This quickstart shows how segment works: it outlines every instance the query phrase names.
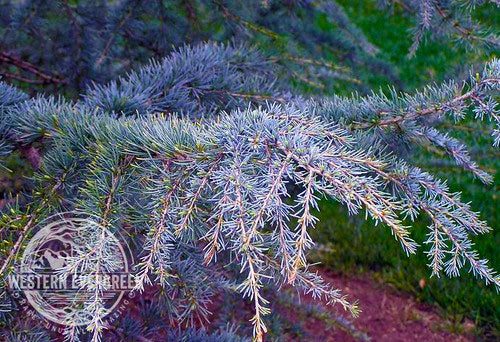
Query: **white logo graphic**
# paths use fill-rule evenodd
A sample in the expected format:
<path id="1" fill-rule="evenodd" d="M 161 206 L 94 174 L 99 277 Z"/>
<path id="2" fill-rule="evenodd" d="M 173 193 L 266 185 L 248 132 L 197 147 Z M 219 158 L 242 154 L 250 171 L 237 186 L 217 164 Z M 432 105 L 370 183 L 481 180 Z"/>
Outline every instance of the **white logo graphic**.
<path id="1" fill-rule="evenodd" d="M 56 215 L 44 221 L 42 225 L 38 225 L 38 230 L 29 241 L 20 259 L 19 267 L 9 278 L 10 287 L 23 293 L 28 303 L 40 314 L 53 323 L 70 326 L 80 326 L 89 324 L 93 318 L 88 307 L 97 301 L 104 311 L 101 317 L 105 317 L 111 313 L 121 301 L 124 295 L 134 288 L 133 277 L 129 269 L 133 262 L 131 253 L 126 244 L 95 218 L 76 213 L 65 213 Z"/>

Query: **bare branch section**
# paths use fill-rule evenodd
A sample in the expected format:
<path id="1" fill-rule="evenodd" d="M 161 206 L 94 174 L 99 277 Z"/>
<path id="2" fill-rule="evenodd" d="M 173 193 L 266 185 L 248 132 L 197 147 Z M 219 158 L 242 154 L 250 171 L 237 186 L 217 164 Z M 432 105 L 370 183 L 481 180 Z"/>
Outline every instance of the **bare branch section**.
<path id="1" fill-rule="evenodd" d="M 423 108 L 419 110 L 411 111 L 402 115 L 392 115 L 395 114 L 388 111 L 378 111 L 376 115 L 383 116 L 391 116 L 386 119 L 382 119 L 372 122 L 361 122 L 352 124 L 354 129 L 361 129 L 373 127 L 379 127 L 383 128 L 392 125 L 396 125 L 405 121 L 418 119 L 419 118 L 440 113 L 454 107 L 462 107 L 467 100 L 476 100 L 478 91 L 485 86 L 500 84 L 500 78 L 489 78 L 481 81 L 470 90 L 465 93 L 445 102 L 432 104 L 426 108 Z"/>
<path id="2" fill-rule="evenodd" d="M 3 51 L 0 51 L 0 62 L 7 64 L 12 65 L 19 69 L 32 74 L 39 78 L 39 80 L 34 80 L 28 79 L 22 76 L 17 74 L 5 73 L 0 73 L 4 77 L 14 79 L 21 81 L 29 83 L 38 84 L 44 84 L 51 83 L 55 84 L 66 83 L 67 80 L 57 75 L 52 75 L 45 72 L 40 69 L 36 66 L 30 63 L 25 61 L 20 58 L 9 54 Z"/>

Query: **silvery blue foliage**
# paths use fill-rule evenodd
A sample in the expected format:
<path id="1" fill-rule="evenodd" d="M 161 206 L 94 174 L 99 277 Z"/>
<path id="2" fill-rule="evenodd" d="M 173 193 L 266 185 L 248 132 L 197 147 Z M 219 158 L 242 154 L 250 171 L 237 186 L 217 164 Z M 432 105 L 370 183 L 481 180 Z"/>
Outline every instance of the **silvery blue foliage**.
<path id="1" fill-rule="evenodd" d="M 396 93 L 308 100 L 289 95 L 285 104 L 273 100 L 282 98 L 283 88 L 273 86 L 277 71 L 259 59 L 259 55 L 241 46 L 227 46 L 208 43 L 194 47 L 184 47 L 161 62 L 154 62 L 109 85 L 95 86 L 76 103 L 41 95 L 4 108 L 7 143 L 29 145 L 36 143 L 44 146 L 43 164 L 34 177 L 37 186 L 25 212 L 13 207 L 12 219 L 20 218 L 25 223 L 15 234 L 21 238 L 43 217 L 61 208 L 79 210 L 98 217 L 112 231 L 127 232 L 133 246 L 138 261 L 135 270 L 136 291 L 140 293 L 152 285 L 162 287 L 158 300 L 171 320 L 190 326 L 208 317 L 210 300 L 217 293 L 228 291 L 239 294 L 252 304 L 253 337 L 261 341 L 267 329 L 265 317 L 270 314 L 270 304 L 262 288 L 270 284 L 281 286 L 287 284 L 332 304 L 339 304 L 354 316 L 358 313 L 357 305 L 311 270 L 306 255 L 314 245 L 309 233 L 318 220 L 313 214 L 321 197 L 327 197 L 344 205 L 350 214 L 364 213 L 367 220 L 388 228 L 407 254 L 416 253 L 419 244 L 412 239 L 410 222 L 418 215 L 426 215 L 430 220 L 428 238 L 425 242 L 433 274 L 456 276 L 465 266 L 488 284 L 500 288 L 500 278 L 474 250 L 469 236 L 490 231 L 486 222 L 441 181 L 415 165 L 401 150 L 401 142 L 416 147 L 429 142 L 452 156 L 456 163 L 486 182 L 491 178 L 471 160 L 463 144 L 432 126 L 450 115 L 455 121 L 472 114 L 478 120 L 490 120 L 496 129 L 492 133 L 498 144 L 498 105 L 495 101 L 500 85 L 500 62 L 492 59 L 481 74 L 473 74 L 466 84 L 451 82 L 428 87 L 412 95 Z M 114 331 L 102 321 L 102 294 L 106 285 L 90 281 L 81 287 L 96 289 L 86 306 L 94 320 L 86 327 L 94 341 L 104 340 L 103 331 Z M 83 253 L 68 266 L 96 274 L 107 256 L 105 234 L 96 234 L 94 244 L 99 253 Z M 17 242 L 2 263 L 0 274 L 6 270 L 19 246 Z M 211 96 L 213 91 L 220 92 L 225 96 Z M 9 219 L 3 229 L 10 230 Z M 196 58 L 205 62 L 200 65 L 195 63 Z M 204 333 L 189 331 L 190 336 Z"/>
<path id="2" fill-rule="evenodd" d="M 245 99 L 258 99 L 262 101 L 270 98 L 259 94 L 277 93 L 276 76 L 271 63 L 253 49 L 243 46 L 224 46 L 216 43 L 199 45 L 194 47 L 184 46 L 159 62 L 152 61 L 149 65 L 143 67 L 137 72 L 133 72 L 107 85 L 93 85 L 84 97 L 85 105 L 121 115 L 143 114 L 149 112 L 163 112 L 167 114 L 187 114 L 192 117 L 211 116 L 216 110 L 233 108 L 243 104 Z"/>
<path id="3" fill-rule="evenodd" d="M 0 33 L 2 37 L 2 50 L 0 54 L 0 74 L 12 82 L 55 93 L 63 93 L 75 97 L 94 82 L 101 83 L 113 80 L 154 58 L 158 59 L 167 56 L 176 47 L 186 43 L 194 44 L 210 40 L 224 42 L 231 41 L 261 43 L 266 40 L 274 43 L 272 59 L 284 67 L 283 72 L 296 83 L 309 85 L 320 91 L 340 85 L 366 92 L 370 90 L 364 83 L 365 73 L 382 76 L 399 88 L 403 88 L 395 67 L 380 57 L 379 50 L 350 19 L 341 5 L 333 1 L 287 0 L 256 1 L 249 4 L 222 0 L 171 0 L 149 1 L 141 0 L 97 1 L 32 0 L 22 1 L 4 0 L 0 5 Z M 388 4 L 400 7 L 418 19 L 411 54 L 428 35 L 450 37 L 472 47 L 486 47 L 493 51 L 498 50 L 499 40 L 494 30 L 474 20 L 475 8 L 490 2 L 490 8 L 495 8 L 496 0 L 422 0 L 384 1 L 384 7 Z M 324 22 L 328 29 L 324 29 L 310 22 Z"/>
<path id="4" fill-rule="evenodd" d="M 50 338 L 42 328 L 36 327 L 35 328 L 29 327 L 25 327 L 25 331 L 12 331 L 2 337 L 8 342 L 50 342 Z"/>
<path id="5" fill-rule="evenodd" d="M 27 97 L 24 93 L 0 80 L 0 157 L 8 154 L 12 151 L 12 146 L 8 142 L 6 138 L 8 124 L 5 119 L 4 111 L 10 106 L 27 99 Z"/>
<path id="6" fill-rule="evenodd" d="M 410 49 L 410 55 L 414 54 L 423 40 L 428 36 L 435 38 L 451 38 L 467 48 L 480 50 L 482 48 L 492 51 L 497 51 L 500 47 L 500 38 L 496 32 L 491 28 L 477 20 L 473 14 L 473 10 L 477 7 L 488 4 L 490 10 L 494 11 L 500 4 L 497 0 L 400 0 L 394 1 L 381 2 L 385 7 L 387 4 L 400 6 L 405 10 L 417 16 L 417 24 L 413 31 L 414 41 Z"/>
<path id="7" fill-rule="evenodd" d="M 259 1 L 248 4 L 217 0 L 163 0 L 157 1 L 133 0 L 105 1 L 20 1 L 5 0 L 0 5 L 0 33 L 3 37 L 0 55 L 0 74 L 12 82 L 55 93 L 63 92 L 74 98 L 94 82 L 101 83 L 112 80 L 147 62 L 152 58 L 161 59 L 186 42 L 192 44 L 210 40 L 224 42 L 235 40 L 239 42 L 261 42 L 266 39 L 288 42 L 276 44 L 275 55 L 270 57 L 284 67 L 283 72 L 296 82 L 311 85 L 321 90 L 341 82 L 366 92 L 367 87 L 361 83 L 358 73 L 352 70 L 368 69 L 371 74 L 383 75 L 395 83 L 399 82 L 396 71 L 390 64 L 375 56 L 378 50 L 350 20 L 340 5 L 332 1 L 270 1 L 266 4 Z M 325 20 L 332 25 L 329 33 L 310 24 L 312 18 Z M 325 62 L 327 58 L 335 58 L 335 62 Z"/>
<path id="8" fill-rule="evenodd" d="M 131 66 L 147 62 L 149 58 L 165 56 L 171 49 L 172 44 L 179 45 L 183 43 L 189 29 L 188 20 L 176 11 L 169 11 L 168 7 L 177 5 L 178 1 L 143 1 L 139 0 L 107 1 L 40 1 L 3 1 L 0 5 L 0 23 L 4 46 L 0 59 L 10 65 L 16 65 L 18 73 L 3 69 L 3 74 L 10 79 L 45 85 L 55 84 L 57 90 L 61 84 L 69 86 L 71 91 L 83 90 L 92 81 L 101 82 L 116 78 L 116 74 L 129 70 Z M 176 23 L 169 26 L 165 23 Z M 28 57 L 23 60 L 19 56 Z"/>
<path id="9" fill-rule="evenodd" d="M 323 100 L 317 104 L 305 102 L 305 106 L 315 106 L 318 114 L 348 127 L 357 139 L 373 149 L 391 151 L 397 153 L 406 146 L 416 144 L 420 145 L 431 144 L 448 154 L 461 167 L 472 172 L 485 183 L 490 183 L 491 177 L 487 173 L 479 169 L 476 163 L 472 161 L 465 145 L 445 132 L 441 132 L 432 126 L 444 120 L 451 119 L 457 123 L 465 118 L 469 110 L 472 111 L 474 119 L 490 122 L 492 127 L 491 134 L 494 146 L 498 146 L 500 125 L 499 106 L 496 100 L 499 85 L 500 63 L 498 59 L 494 59 L 484 67 L 481 73 L 471 74 L 467 83 L 450 81 L 437 85 L 428 86 L 415 94 L 400 94 L 392 90 L 389 96 L 382 92 L 363 97 L 334 97 Z"/>
<path id="10" fill-rule="evenodd" d="M 6 107 L 27 99 L 27 95 L 17 89 L 16 88 L 9 85 L 2 81 L 1 83 L 0 81 L 0 107 L 2 110 Z"/>

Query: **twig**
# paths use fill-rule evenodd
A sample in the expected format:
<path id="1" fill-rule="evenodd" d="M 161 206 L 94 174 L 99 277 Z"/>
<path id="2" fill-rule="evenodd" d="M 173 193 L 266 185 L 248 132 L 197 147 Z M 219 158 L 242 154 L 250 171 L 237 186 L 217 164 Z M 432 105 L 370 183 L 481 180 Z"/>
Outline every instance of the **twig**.
<path id="1" fill-rule="evenodd" d="M 0 50 L 0 62 L 1 62 L 13 65 L 20 69 L 24 70 L 33 74 L 41 78 L 40 84 L 53 83 L 57 84 L 60 83 L 67 83 L 67 80 L 57 75 L 51 75 L 41 70 L 36 66 L 30 63 L 25 61 L 18 57 L 14 56 Z M 7 77 L 16 78 L 16 79 L 24 81 L 24 79 L 20 79 L 21 76 L 17 76 L 12 74 L 7 75 L 3 74 Z M 31 81 L 28 83 L 35 83 L 35 81 Z"/>
<path id="2" fill-rule="evenodd" d="M 112 43 L 113 43 L 116 34 L 126 23 L 131 16 L 133 11 L 133 8 L 128 11 L 128 12 L 125 16 L 120 22 L 114 29 L 111 33 L 109 38 L 96 61 L 95 65 L 96 65 L 97 68 L 104 60 L 104 59 L 108 53 Z"/>
<path id="3" fill-rule="evenodd" d="M 266 28 L 247 21 L 233 13 L 219 0 L 214 0 L 214 2 L 219 8 L 222 12 L 223 16 L 239 24 L 255 32 L 263 34 L 273 40 L 277 40 L 280 36 L 280 35 Z"/>
<path id="4" fill-rule="evenodd" d="M 252 99 L 256 101 L 263 101 L 270 100 L 282 103 L 286 103 L 285 99 L 281 97 L 277 97 L 263 94 L 257 94 L 243 93 L 227 91 L 228 90 L 211 89 L 213 90 L 204 90 L 204 93 L 212 93 L 222 95 L 237 97 L 242 98 L 246 100 L 250 100 Z"/>
<path id="5" fill-rule="evenodd" d="M 500 45 L 500 41 L 476 35 L 472 30 L 465 28 L 461 26 L 458 20 L 452 20 L 451 25 L 457 32 L 465 38 L 473 39 L 473 40 L 485 42 L 492 45 L 499 47 Z M 436 4 L 435 7 L 438 14 L 445 20 L 450 20 L 452 19 L 451 15 L 447 14 L 442 7 Z"/>
<path id="6" fill-rule="evenodd" d="M 485 84 L 492 83 L 500 83 L 500 79 L 494 78 L 489 78 L 478 83 L 469 91 L 446 102 L 434 105 L 422 110 L 414 111 L 404 115 L 392 117 L 374 122 L 359 122 L 354 124 L 352 128 L 361 129 L 376 127 L 383 127 L 403 122 L 409 120 L 438 113 L 443 110 L 443 108 L 474 98 L 476 91 Z M 379 111 L 378 115 L 389 115 L 392 113 L 388 111 Z"/>
<path id="7" fill-rule="evenodd" d="M 5 72 L 0 72 L 0 76 L 5 77 L 3 78 L 11 79 L 19 81 L 26 83 L 33 84 L 44 84 L 45 82 L 41 80 L 34 80 L 26 78 L 18 74 L 16 74 Z"/>

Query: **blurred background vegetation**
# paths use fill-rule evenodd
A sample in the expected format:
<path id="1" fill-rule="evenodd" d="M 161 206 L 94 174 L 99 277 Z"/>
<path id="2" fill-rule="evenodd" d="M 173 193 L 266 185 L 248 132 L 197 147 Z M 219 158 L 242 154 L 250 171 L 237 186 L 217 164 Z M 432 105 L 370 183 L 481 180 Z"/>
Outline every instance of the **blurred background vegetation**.
<path id="1" fill-rule="evenodd" d="M 319 255 L 322 263 L 333 270 L 340 270 L 347 273 L 369 272 L 391 284 L 396 288 L 410 293 L 423 302 L 431 303 L 439 307 L 440 311 L 453 322 L 460 323 L 466 318 L 471 319 L 478 328 L 477 334 L 485 339 L 500 340 L 500 297 L 493 288 L 486 287 L 471 276 L 464 274 L 458 278 L 431 278 L 426 255 L 422 252 L 408 258 L 388 231 L 372 225 L 362 217 L 348 218 L 345 208 L 323 200 L 317 230 L 313 232 L 315 241 L 326 246 Z M 455 77 L 474 60 L 483 60 L 490 57 L 473 52 L 454 48 L 442 43 L 429 42 L 421 46 L 414 58 L 405 56 L 412 41 L 408 31 L 413 22 L 400 12 L 390 15 L 378 9 L 372 1 L 340 0 L 350 17 L 364 32 L 371 41 L 380 48 L 382 55 L 396 65 L 405 90 L 410 91 L 431 82 L 437 82 Z M 463 192 L 463 201 L 471 202 L 472 208 L 480 213 L 493 229 L 490 235 L 475 237 L 476 247 L 481 255 L 490 260 L 494 269 L 500 269 L 500 179 L 498 173 L 500 169 L 499 151 L 478 148 L 472 152 L 479 164 L 494 175 L 494 182 L 488 187 L 453 165 L 432 164 L 433 151 L 422 151 L 421 156 L 414 156 L 440 179 L 448 178 L 450 189 Z M 457 129 L 456 137 L 474 146 L 489 146 L 480 128 L 471 124 Z M 413 224 L 414 238 L 421 243 L 426 237 L 428 218 L 421 218 Z M 484 8 L 477 13 L 493 27 L 499 28 L 500 13 Z M 383 80 L 371 80 L 374 87 L 387 87 Z M 448 328 L 459 329 L 457 324 Z"/>

